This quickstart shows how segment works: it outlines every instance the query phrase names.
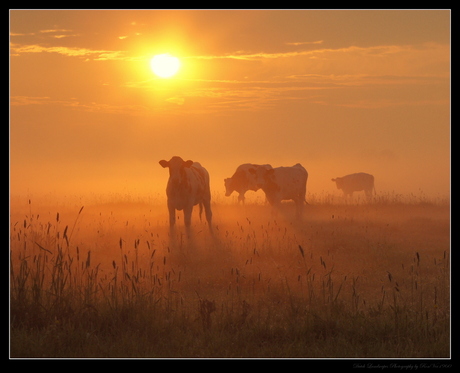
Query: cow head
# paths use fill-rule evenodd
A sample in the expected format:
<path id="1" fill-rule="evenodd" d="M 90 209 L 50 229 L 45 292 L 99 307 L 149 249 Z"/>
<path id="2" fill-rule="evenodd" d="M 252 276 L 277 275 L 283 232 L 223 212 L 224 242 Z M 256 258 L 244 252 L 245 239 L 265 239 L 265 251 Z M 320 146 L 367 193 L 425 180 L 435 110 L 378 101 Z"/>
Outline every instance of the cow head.
<path id="1" fill-rule="evenodd" d="M 337 189 L 342 189 L 342 178 L 338 177 L 336 178 L 331 179 L 331 181 L 336 183 Z"/>
<path id="2" fill-rule="evenodd" d="M 191 167 L 194 162 L 190 160 L 185 161 L 180 157 L 174 156 L 168 161 L 164 160 L 160 160 L 159 163 L 163 168 L 169 168 L 169 173 L 170 177 L 169 182 L 173 185 L 178 185 L 183 184 L 184 180 L 186 183 L 185 176 L 185 168 Z"/>
<path id="3" fill-rule="evenodd" d="M 225 181 L 224 182 L 225 188 L 226 189 L 225 196 L 230 196 L 234 190 L 232 187 L 232 178 L 227 178 L 223 180 Z"/>

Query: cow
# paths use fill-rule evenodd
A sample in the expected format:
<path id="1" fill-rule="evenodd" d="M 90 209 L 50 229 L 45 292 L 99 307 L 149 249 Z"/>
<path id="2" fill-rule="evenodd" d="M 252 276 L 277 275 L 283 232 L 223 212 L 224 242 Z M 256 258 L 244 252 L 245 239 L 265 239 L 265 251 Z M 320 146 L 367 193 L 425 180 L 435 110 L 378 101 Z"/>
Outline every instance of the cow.
<path id="1" fill-rule="evenodd" d="M 160 159 L 159 164 L 164 168 L 169 168 L 169 178 L 167 184 L 166 190 L 170 227 L 174 228 L 176 216 L 174 210 L 183 210 L 185 227 L 189 230 L 191 223 L 191 215 L 194 206 L 199 204 L 200 210 L 200 219 L 203 206 L 210 231 L 212 232 L 212 217 L 211 204 L 210 181 L 208 172 L 200 163 L 189 160 L 185 161 L 180 157 L 174 156 L 168 161 Z"/>
<path id="2" fill-rule="evenodd" d="M 351 196 L 352 198 L 353 192 L 364 191 L 367 198 L 371 198 L 374 190 L 375 193 L 374 176 L 370 174 L 361 172 L 347 175 L 342 177 L 333 178 L 332 181 L 336 183 L 337 189 L 341 189 L 343 191 L 344 197 Z"/>
<path id="3" fill-rule="evenodd" d="M 258 187 L 264 191 L 268 201 L 273 207 L 278 208 L 280 205 L 282 200 L 293 200 L 296 205 L 296 213 L 298 218 L 302 217 L 304 203 L 306 203 L 306 192 L 307 188 L 308 172 L 301 164 L 298 163 L 291 167 L 280 167 L 268 169 L 260 168 L 254 171 L 250 170 L 250 172 L 256 176 Z"/>
<path id="4" fill-rule="evenodd" d="M 260 189 L 257 185 L 256 181 L 255 174 L 250 172 L 250 170 L 256 170 L 260 167 L 267 169 L 273 168 L 269 164 L 260 165 L 247 163 L 242 165 L 238 166 L 235 172 L 232 177 L 224 179 L 224 183 L 226 191 L 224 196 L 229 196 L 235 191 L 239 194 L 238 198 L 238 202 L 242 202 L 244 205 L 245 198 L 245 194 L 248 190 L 257 191 Z"/>

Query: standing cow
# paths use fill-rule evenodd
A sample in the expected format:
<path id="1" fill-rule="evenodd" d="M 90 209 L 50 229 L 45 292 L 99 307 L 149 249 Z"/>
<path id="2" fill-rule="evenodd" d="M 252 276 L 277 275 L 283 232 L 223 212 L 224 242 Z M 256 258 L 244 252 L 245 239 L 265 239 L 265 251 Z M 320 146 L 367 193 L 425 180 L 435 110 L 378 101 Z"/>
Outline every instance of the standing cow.
<path id="1" fill-rule="evenodd" d="M 261 167 L 268 170 L 272 168 L 269 164 L 262 165 L 252 164 L 246 163 L 248 164 L 243 164 L 238 167 L 232 177 L 224 179 L 224 182 L 226 191 L 225 196 L 230 196 L 234 190 L 239 194 L 238 198 L 238 202 L 242 202 L 244 205 L 245 198 L 245 194 L 248 190 L 257 191 L 260 189 L 257 184 L 256 179 L 255 173 L 257 168 Z"/>
<path id="2" fill-rule="evenodd" d="M 356 173 L 336 178 L 331 180 L 336 183 L 337 188 L 342 190 L 345 197 L 353 195 L 353 192 L 364 191 L 367 198 L 371 198 L 374 190 L 375 192 L 374 181 L 374 176 L 370 174 L 364 173 Z"/>
<path id="3" fill-rule="evenodd" d="M 306 201 L 306 194 L 308 175 L 308 171 L 299 163 L 291 167 L 280 167 L 268 169 L 259 168 L 255 171 L 249 171 L 256 175 L 258 186 L 265 192 L 267 200 L 272 206 L 276 208 L 280 205 L 282 200 L 293 200 L 296 205 L 296 209 L 297 217 L 301 218 L 303 211 L 303 206 Z"/>
<path id="4" fill-rule="evenodd" d="M 169 167 L 169 177 L 166 190 L 168 210 L 169 210 L 170 228 L 174 227 L 175 223 L 175 210 L 183 210 L 184 216 L 184 222 L 187 229 L 189 229 L 191 224 L 191 216 L 194 205 L 200 204 L 200 218 L 203 206 L 204 206 L 206 217 L 210 229 L 212 232 L 211 220 L 212 222 L 211 199 L 209 175 L 206 169 L 196 162 L 190 160 L 185 161 L 180 157 L 174 156 L 168 161 L 160 159 L 159 164 L 164 168 Z"/>

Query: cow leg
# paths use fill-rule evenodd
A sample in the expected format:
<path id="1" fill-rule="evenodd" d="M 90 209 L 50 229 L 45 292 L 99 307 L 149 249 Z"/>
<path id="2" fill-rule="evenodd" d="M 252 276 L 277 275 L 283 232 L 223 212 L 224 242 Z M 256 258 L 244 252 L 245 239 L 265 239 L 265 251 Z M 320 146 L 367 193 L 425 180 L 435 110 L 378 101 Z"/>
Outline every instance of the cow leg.
<path id="1" fill-rule="evenodd" d="M 192 206 L 184 208 L 184 223 L 187 228 L 190 228 L 191 224 L 191 218 L 193 207 L 194 206 Z"/>
<path id="2" fill-rule="evenodd" d="M 207 220 L 210 231 L 212 232 L 212 215 L 211 204 L 210 199 L 208 200 L 204 200 L 203 203 L 205 210 L 206 220 Z"/>
<path id="3" fill-rule="evenodd" d="M 353 196 L 353 192 L 344 192 L 344 197 L 345 199 L 352 198 Z"/>
<path id="4" fill-rule="evenodd" d="M 299 195 L 298 204 L 300 217 L 304 216 L 303 215 L 304 209 L 305 204 L 307 203 L 306 200 L 306 187 Z"/>
<path id="5" fill-rule="evenodd" d="M 174 227 L 176 218 L 175 207 L 168 204 L 169 216 L 170 227 L 172 228 Z"/>
<path id="6" fill-rule="evenodd" d="M 371 200 L 372 198 L 373 192 L 372 194 L 372 189 L 367 189 L 369 190 L 365 190 L 365 194 L 368 200 Z"/>

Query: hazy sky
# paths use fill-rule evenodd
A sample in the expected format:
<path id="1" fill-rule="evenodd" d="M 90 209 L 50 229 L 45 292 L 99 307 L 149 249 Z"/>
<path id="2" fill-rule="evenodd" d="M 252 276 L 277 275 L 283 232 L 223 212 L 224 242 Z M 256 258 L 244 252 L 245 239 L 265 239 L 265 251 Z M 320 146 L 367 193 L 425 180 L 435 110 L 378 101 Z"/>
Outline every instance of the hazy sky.
<path id="1" fill-rule="evenodd" d="M 447 195 L 450 187 L 450 10 L 170 10 L 10 10 L 10 194 L 53 192 L 57 194 L 117 193 L 138 194 L 164 190 L 168 174 L 157 162 L 176 155 L 202 163 L 210 172 L 212 190 L 224 193 L 223 177 L 230 177 L 240 163 L 269 163 L 275 167 L 300 163 L 309 171 L 308 192 L 337 192 L 330 178 L 360 171 L 374 174 L 377 191 Z M 150 68 L 149 60 L 160 53 L 169 53 L 181 59 L 181 70 L 169 80 L 156 77 Z"/>

